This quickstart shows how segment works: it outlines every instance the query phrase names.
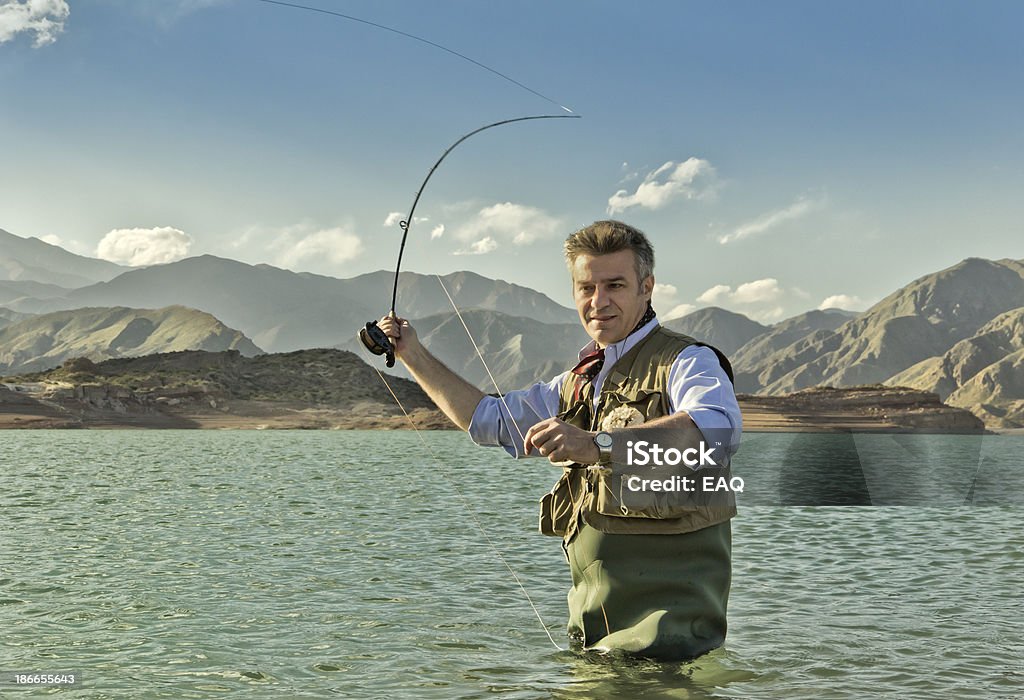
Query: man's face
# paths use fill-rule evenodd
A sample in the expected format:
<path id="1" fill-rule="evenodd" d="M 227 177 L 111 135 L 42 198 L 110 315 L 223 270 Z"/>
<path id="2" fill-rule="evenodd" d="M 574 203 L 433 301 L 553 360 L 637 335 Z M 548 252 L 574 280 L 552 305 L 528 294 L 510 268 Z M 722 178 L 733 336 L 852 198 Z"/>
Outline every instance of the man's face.
<path id="1" fill-rule="evenodd" d="M 642 281 L 638 280 L 635 265 L 635 255 L 630 249 L 600 256 L 580 255 L 574 262 L 572 268 L 575 301 L 580 318 L 588 334 L 601 348 L 624 339 L 644 314 L 654 286 L 653 275 Z"/>

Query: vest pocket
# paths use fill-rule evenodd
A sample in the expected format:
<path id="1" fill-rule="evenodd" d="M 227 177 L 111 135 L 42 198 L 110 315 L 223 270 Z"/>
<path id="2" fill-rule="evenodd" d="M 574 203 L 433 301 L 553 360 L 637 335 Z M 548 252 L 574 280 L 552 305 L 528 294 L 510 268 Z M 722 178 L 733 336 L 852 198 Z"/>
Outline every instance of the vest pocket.
<path id="1" fill-rule="evenodd" d="M 733 495 L 704 491 L 700 486 L 702 479 L 708 475 L 728 473 L 722 470 L 694 470 L 682 465 L 670 465 L 635 467 L 616 463 L 608 473 L 593 476 L 594 508 L 601 515 L 620 518 L 671 519 L 690 518 L 710 508 L 733 507 Z"/>
<path id="2" fill-rule="evenodd" d="M 598 430 L 611 430 L 624 428 L 644 423 L 648 417 L 665 415 L 662 409 L 663 397 L 661 392 L 643 389 L 635 389 L 631 391 L 621 389 L 617 391 L 602 391 L 601 398 L 601 408 L 599 412 L 602 417 L 599 425 L 594 428 Z"/>
<path id="3" fill-rule="evenodd" d="M 567 531 L 575 510 L 574 494 L 579 494 L 580 486 L 577 482 L 575 488 L 571 481 L 578 481 L 570 470 L 565 469 L 562 476 L 549 493 L 540 499 L 539 529 L 542 534 L 552 536 L 564 536 Z"/>

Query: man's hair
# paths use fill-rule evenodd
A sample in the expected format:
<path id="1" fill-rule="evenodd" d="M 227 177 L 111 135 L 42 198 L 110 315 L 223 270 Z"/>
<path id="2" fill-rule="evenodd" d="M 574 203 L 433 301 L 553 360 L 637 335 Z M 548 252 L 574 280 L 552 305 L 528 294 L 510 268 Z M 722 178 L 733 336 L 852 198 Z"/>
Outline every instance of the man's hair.
<path id="1" fill-rule="evenodd" d="M 614 220 L 605 220 L 596 222 L 570 235 L 566 240 L 564 246 L 565 257 L 571 275 L 576 258 L 582 255 L 599 256 L 613 253 L 623 250 L 633 250 L 637 275 L 639 283 L 654 273 L 654 251 L 649 241 L 643 232 L 622 222 Z"/>

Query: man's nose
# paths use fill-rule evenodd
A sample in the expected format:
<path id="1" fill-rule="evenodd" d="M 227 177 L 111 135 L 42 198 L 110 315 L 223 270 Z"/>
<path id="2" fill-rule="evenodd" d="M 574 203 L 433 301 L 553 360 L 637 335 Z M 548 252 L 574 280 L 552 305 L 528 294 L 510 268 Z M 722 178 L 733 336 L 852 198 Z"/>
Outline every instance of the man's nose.
<path id="1" fill-rule="evenodd" d="M 592 307 L 596 310 L 602 309 L 607 303 L 607 291 L 599 285 L 595 286 L 591 301 Z"/>

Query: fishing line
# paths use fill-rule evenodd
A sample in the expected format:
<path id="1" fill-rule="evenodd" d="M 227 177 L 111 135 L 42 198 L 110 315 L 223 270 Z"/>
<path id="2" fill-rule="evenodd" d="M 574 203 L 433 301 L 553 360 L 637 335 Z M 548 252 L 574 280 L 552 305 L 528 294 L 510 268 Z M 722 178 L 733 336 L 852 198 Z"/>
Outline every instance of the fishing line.
<path id="1" fill-rule="evenodd" d="M 417 204 L 428 182 L 438 167 L 453 149 L 470 137 L 484 130 L 507 124 L 530 120 L 564 118 L 580 118 L 571 109 L 505 74 L 466 55 L 423 37 L 385 25 L 343 13 L 312 6 L 278 0 L 255 0 L 262 3 L 323 14 L 359 23 L 412 39 L 448 53 L 487 71 L 560 108 L 568 114 L 529 116 L 503 120 L 480 127 L 464 135 L 442 153 L 427 174 L 416 194 L 407 218 L 399 223 L 403 233 L 395 271 L 391 303 L 391 316 L 397 316 L 395 310 L 402 257 Z M 374 365 L 375 370 L 443 477 L 450 485 L 489 547 L 500 560 L 522 592 L 553 646 L 560 651 L 566 650 L 556 642 L 520 578 L 488 534 L 471 504 L 445 470 L 442 463 L 422 435 L 418 427 L 381 371 Z M 364 346 L 375 355 L 386 355 L 388 368 L 394 365 L 394 349 L 389 339 L 374 322 L 368 322 L 359 335 Z M 468 336 L 521 440 L 525 445 L 525 436 L 512 414 L 496 381 L 452 296 L 438 274 L 438 280 Z"/>
<path id="2" fill-rule="evenodd" d="M 493 374 L 483 358 L 483 355 L 454 300 L 444 283 L 440 275 L 435 275 L 452 306 L 456 314 L 472 344 L 496 392 L 519 436 L 525 449 L 525 436 L 514 417 L 506 401 L 504 394 L 498 386 Z"/>
<path id="3" fill-rule="evenodd" d="M 356 22 L 415 40 L 446 52 L 475 65 L 517 86 L 573 115 L 573 110 L 503 73 L 459 52 L 420 36 L 385 25 L 346 14 L 321 8 L 276 0 L 255 0 L 263 3 L 324 14 Z"/>
<path id="4" fill-rule="evenodd" d="M 480 521 L 471 503 L 458 487 L 456 481 L 446 471 L 441 461 L 430 447 L 412 418 L 383 374 L 377 367 L 372 366 L 399 407 L 423 446 L 434 462 L 439 472 L 453 490 L 476 527 L 476 532 L 482 535 L 488 546 L 499 559 L 508 571 L 528 602 L 535 615 L 553 646 L 560 651 L 568 651 L 556 642 L 528 591 L 515 571 L 487 533 L 487 530 Z"/>

